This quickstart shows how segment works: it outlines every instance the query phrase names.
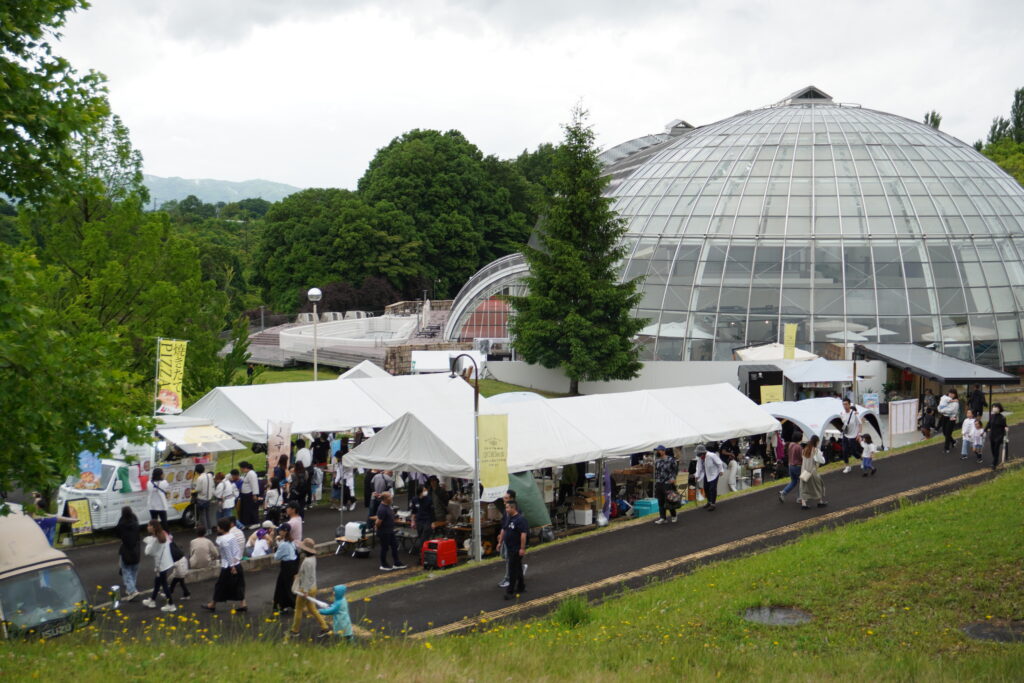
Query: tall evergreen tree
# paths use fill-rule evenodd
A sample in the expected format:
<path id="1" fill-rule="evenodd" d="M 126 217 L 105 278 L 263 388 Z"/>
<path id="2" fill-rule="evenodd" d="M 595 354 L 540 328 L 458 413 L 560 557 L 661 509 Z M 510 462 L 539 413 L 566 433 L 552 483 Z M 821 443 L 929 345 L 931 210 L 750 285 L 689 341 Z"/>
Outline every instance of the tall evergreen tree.
<path id="1" fill-rule="evenodd" d="M 934 110 L 933 110 L 926 113 L 924 117 L 924 123 L 929 126 L 937 130 L 940 128 L 942 117 L 940 113 Z"/>
<path id="2" fill-rule="evenodd" d="M 625 253 L 620 241 L 626 227 L 610 207 L 611 200 L 601 195 L 608 179 L 603 177 L 592 129 L 586 125 L 587 113 L 578 106 L 572 111 L 572 121 L 564 127 L 564 141 L 556 151 L 549 186 L 554 195 L 547 215 L 538 228 L 538 248 L 526 247 L 524 252 L 531 270 L 526 279 L 527 295 L 510 299 L 515 312 L 510 324 L 516 350 L 525 360 L 551 368 L 561 366 L 570 380 L 570 394 L 577 394 L 579 382 L 634 378 L 641 367 L 633 338 L 645 322 L 629 315 L 638 302 L 637 281 L 617 284 L 617 265 Z"/>

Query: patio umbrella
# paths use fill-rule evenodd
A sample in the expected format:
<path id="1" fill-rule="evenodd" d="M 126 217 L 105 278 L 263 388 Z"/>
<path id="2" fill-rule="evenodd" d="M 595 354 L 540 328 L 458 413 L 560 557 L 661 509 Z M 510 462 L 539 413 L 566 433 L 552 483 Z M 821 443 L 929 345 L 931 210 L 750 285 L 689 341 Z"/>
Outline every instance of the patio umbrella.
<path id="1" fill-rule="evenodd" d="M 921 338 L 926 341 L 964 342 L 968 342 L 972 340 L 972 330 L 973 332 L 973 341 L 992 340 L 999 338 L 996 331 L 989 328 L 979 327 L 974 327 L 969 329 L 968 325 L 964 324 L 942 329 L 939 335 L 932 333 L 923 334 Z"/>
<path id="2" fill-rule="evenodd" d="M 840 341 L 853 342 L 859 342 L 868 341 L 868 337 L 861 335 L 851 330 L 842 331 L 836 332 L 826 335 L 827 338 Z"/>
<path id="3" fill-rule="evenodd" d="M 867 326 L 857 323 L 840 320 L 824 320 L 822 321 L 814 320 L 814 329 L 818 331 L 823 331 L 840 332 L 846 330 L 856 332 L 860 332 L 867 329 Z"/>
<path id="4" fill-rule="evenodd" d="M 896 335 L 901 333 L 898 332 L 879 327 L 875 327 L 865 330 L 859 332 L 861 334 L 867 337 Z"/>

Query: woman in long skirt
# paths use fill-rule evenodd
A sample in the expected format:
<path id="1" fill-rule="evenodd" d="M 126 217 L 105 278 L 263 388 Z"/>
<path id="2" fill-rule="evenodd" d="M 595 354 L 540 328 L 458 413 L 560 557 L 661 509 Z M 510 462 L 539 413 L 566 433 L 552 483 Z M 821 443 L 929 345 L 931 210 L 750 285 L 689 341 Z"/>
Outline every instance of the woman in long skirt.
<path id="1" fill-rule="evenodd" d="M 824 482 L 819 471 L 819 465 L 824 464 L 825 460 L 819 449 L 819 437 L 815 435 L 811 437 L 803 449 L 802 454 L 802 461 L 799 490 L 801 509 L 809 509 L 808 501 L 816 499 L 818 507 L 826 507 Z"/>
<path id="2" fill-rule="evenodd" d="M 242 612 L 247 610 L 245 598 L 245 582 L 243 569 L 241 563 L 243 551 L 242 544 L 231 531 L 233 524 L 226 518 L 221 518 L 218 522 L 216 543 L 220 553 L 220 561 L 221 571 L 214 587 L 213 600 L 203 607 L 211 612 L 215 611 L 217 602 L 223 602 L 234 601 L 239 603 L 235 610 Z"/>
<path id="3" fill-rule="evenodd" d="M 291 528 L 287 522 L 278 527 L 278 545 L 274 555 L 280 564 L 279 574 L 277 578 L 273 600 L 274 609 L 284 612 L 292 611 L 295 606 L 295 596 L 292 590 L 293 581 L 298 570 L 299 562 L 297 552 L 294 544 L 290 538 Z"/>

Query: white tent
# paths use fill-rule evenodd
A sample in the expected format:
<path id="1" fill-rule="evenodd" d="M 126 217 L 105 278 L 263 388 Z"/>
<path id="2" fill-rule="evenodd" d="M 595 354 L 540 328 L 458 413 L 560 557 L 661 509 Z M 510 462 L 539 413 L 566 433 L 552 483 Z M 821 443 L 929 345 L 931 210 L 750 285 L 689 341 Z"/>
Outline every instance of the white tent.
<path id="1" fill-rule="evenodd" d="M 814 360 L 789 367 L 783 373 L 786 378 L 795 383 L 841 382 L 850 383 L 854 380 L 852 371 L 844 361 L 831 361 L 823 358 L 819 358 Z"/>
<path id="2" fill-rule="evenodd" d="M 734 350 L 734 354 L 741 360 L 746 361 L 767 361 L 784 360 L 784 352 L 785 348 L 784 344 L 778 343 L 771 343 Z M 794 348 L 794 360 L 811 360 L 819 357 L 814 354 L 799 348 Z"/>
<path id="3" fill-rule="evenodd" d="M 343 373 L 337 378 L 338 380 L 347 379 L 376 378 L 382 378 L 391 377 L 390 373 L 381 368 L 369 360 L 363 360 L 355 366 Z"/>
<path id="4" fill-rule="evenodd" d="M 700 435 L 699 441 L 713 441 L 775 432 L 780 428 L 778 422 L 761 407 L 728 383 L 691 387 L 680 387 L 649 390 L 650 394 L 674 413 L 692 425 Z"/>
<path id="5" fill-rule="evenodd" d="M 806 438 L 816 434 L 823 441 L 825 431 L 833 426 L 832 421 L 841 417 L 843 412 L 841 399 L 828 397 L 792 401 L 768 403 L 760 406 L 776 418 L 789 420 L 799 428 Z M 860 417 L 874 427 L 875 431 L 881 436 L 877 413 L 859 405 L 856 408 Z"/>
<path id="6" fill-rule="evenodd" d="M 472 350 L 463 351 L 457 350 L 446 350 L 442 351 L 411 351 L 412 374 L 445 373 L 450 373 L 450 358 L 463 354 L 470 356 L 476 361 L 481 373 L 483 373 L 487 362 L 486 357 L 478 351 Z M 472 364 L 465 358 L 459 360 L 459 371 L 468 367 L 472 368 Z"/>
<path id="7" fill-rule="evenodd" d="M 406 412 L 417 407 L 434 406 L 442 409 L 463 406 L 466 411 L 472 409 L 472 388 L 462 379 L 439 375 L 388 377 L 384 378 L 352 379 L 347 381 L 299 382 L 223 387 L 215 389 L 184 411 L 185 416 L 207 418 L 225 432 L 242 441 L 265 442 L 269 421 L 291 421 L 293 435 L 317 431 L 343 431 L 360 427 L 381 427 L 389 424 Z"/>

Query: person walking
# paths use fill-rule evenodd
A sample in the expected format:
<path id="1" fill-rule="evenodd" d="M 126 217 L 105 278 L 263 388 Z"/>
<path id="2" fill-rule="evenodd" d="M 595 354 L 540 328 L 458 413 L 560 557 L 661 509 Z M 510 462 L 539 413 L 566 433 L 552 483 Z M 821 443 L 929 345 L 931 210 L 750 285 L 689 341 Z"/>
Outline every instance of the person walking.
<path id="1" fill-rule="evenodd" d="M 395 534 L 395 515 L 391 506 L 392 498 L 391 493 L 386 491 L 380 495 L 376 513 L 375 527 L 377 531 L 380 548 L 380 563 L 379 570 L 388 571 L 407 568 L 401 562 L 398 555 L 398 546 Z M 394 564 L 388 564 L 388 553 L 390 549 Z"/>
<path id="2" fill-rule="evenodd" d="M 965 417 L 961 429 L 961 439 L 962 443 L 961 454 L 961 459 L 964 460 L 968 459 L 968 455 L 972 452 L 973 446 L 975 426 L 975 419 L 973 411 L 970 409 L 965 410 Z"/>
<path id="3" fill-rule="evenodd" d="M 677 521 L 677 512 L 675 507 L 668 505 L 667 494 L 676 490 L 676 481 L 678 474 L 678 463 L 673 455 L 668 454 L 665 446 L 659 445 L 655 450 L 656 456 L 654 467 L 655 495 L 658 501 L 659 519 L 655 520 L 655 524 L 666 524 L 668 516 L 673 524 Z"/>
<path id="4" fill-rule="evenodd" d="M 239 516 L 241 522 L 245 527 L 250 528 L 258 525 L 258 506 L 260 489 L 258 477 L 251 463 L 243 460 L 239 465 L 242 481 L 240 491 Z"/>
<path id="5" fill-rule="evenodd" d="M 227 478 L 223 472 L 218 472 L 215 477 L 215 497 L 218 502 L 218 525 L 219 520 L 233 515 L 237 493 L 237 489 L 231 481 Z"/>
<path id="6" fill-rule="evenodd" d="M 299 505 L 296 501 L 290 501 L 285 508 L 285 522 L 289 525 L 290 537 L 291 541 L 295 544 L 299 543 L 302 539 L 303 525 L 303 520 L 300 514 Z"/>
<path id="7" fill-rule="evenodd" d="M 861 459 L 862 476 L 874 476 L 877 472 L 877 468 L 873 465 L 874 455 L 877 451 L 877 447 L 873 443 L 873 438 L 868 434 L 862 435 L 863 449 Z"/>
<path id="8" fill-rule="evenodd" d="M 241 563 L 244 540 L 239 541 L 238 536 L 232 533 L 234 526 L 229 518 L 223 517 L 217 523 L 217 537 L 216 542 L 220 557 L 220 573 L 214 587 L 213 598 L 203 608 L 211 612 L 216 612 L 216 603 L 234 601 L 238 603 L 235 611 L 242 612 L 248 611 L 245 596 L 245 581 L 243 568 Z"/>
<path id="9" fill-rule="evenodd" d="M 986 430 L 989 435 L 990 446 L 992 455 L 992 468 L 995 469 L 1000 465 L 1002 447 L 1006 435 L 1007 425 L 1005 415 L 1003 415 L 1003 407 L 1001 403 L 997 402 L 992 405 L 990 417 Z"/>
<path id="10" fill-rule="evenodd" d="M 164 473 L 162 468 L 156 467 L 152 472 L 148 486 L 147 505 L 151 519 L 159 520 L 163 526 L 167 526 L 167 494 L 169 490 L 169 485 L 164 479 Z"/>
<path id="11" fill-rule="evenodd" d="M 298 571 L 293 581 L 293 592 L 295 596 L 295 611 L 290 634 L 293 638 L 299 636 L 302 621 L 305 615 L 312 616 L 320 627 L 318 638 L 331 634 L 326 622 L 313 601 L 317 595 L 316 576 L 316 569 L 317 565 L 315 544 L 312 538 L 304 538 L 298 546 L 297 550 L 301 556 Z"/>
<path id="12" fill-rule="evenodd" d="M 274 558 L 279 562 L 279 571 L 275 586 L 273 601 L 274 609 L 283 613 L 291 611 L 295 606 L 295 596 L 292 590 L 292 585 L 298 570 L 298 555 L 294 543 L 291 538 L 291 526 L 287 522 L 280 525 L 277 529 L 277 547 Z"/>
<path id="13" fill-rule="evenodd" d="M 524 516 L 520 514 L 517 500 L 511 500 L 506 503 L 506 516 L 498 540 L 499 545 L 504 547 L 508 564 L 508 583 L 504 597 L 505 600 L 510 600 L 526 591 L 523 569 L 523 561 L 525 556 L 529 526 Z"/>
<path id="14" fill-rule="evenodd" d="M 114 535 L 120 540 L 119 557 L 120 573 L 124 583 L 123 601 L 130 601 L 139 595 L 137 584 L 137 575 L 141 560 L 141 542 L 139 521 L 130 506 L 123 506 L 119 520 L 113 531 Z"/>
<path id="15" fill-rule="evenodd" d="M 196 498 L 196 524 L 205 528 L 211 534 L 218 515 L 218 502 L 215 495 L 216 483 L 212 472 L 206 472 L 204 464 L 197 464 L 195 468 L 195 476 L 193 484 Z"/>
<path id="16" fill-rule="evenodd" d="M 174 565 L 170 547 L 171 542 L 169 537 L 158 520 L 154 519 L 149 522 L 147 529 L 149 534 L 144 540 L 145 547 L 144 555 L 153 558 L 155 575 L 154 584 L 151 596 L 142 601 L 145 606 L 151 608 L 156 608 L 156 598 L 162 589 L 166 598 L 166 603 L 160 610 L 167 612 L 175 612 L 176 610 L 168 581 L 169 576 Z"/>
<path id="17" fill-rule="evenodd" d="M 300 515 L 304 518 L 305 509 L 308 505 L 308 501 L 310 493 L 310 484 L 309 473 L 303 462 L 297 460 L 292 468 L 288 490 L 288 497 L 291 502 L 295 503 Z"/>
<path id="18" fill-rule="evenodd" d="M 203 525 L 196 527 L 197 537 L 190 542 L 189 549 L 188 561 L 190 569 L 206 569 L 215 566 L 219 560 L 219 552 L 216 545 L 207 535 L 208 531 Z"/>
<path id="19" fill-rule="evenodd" d="M 370 517 L 376 516 L 377 507 L 380 505 L 383 494 L 392 490 L 394 486 L 394 480 L 391 472 L 387 471 L 377 471 L 372 478 L 372 497 L 369 512 Z"/>
<path id="20" fill-rule="evenodd" d="M 181 557 L 174 562 L 172 569 L 169 575 L 170 581 L 168 589 L 173 598 L 176 587 L 181 586 L 183 594 L 180 600 L 189 600 L 192 596 L 186 581 L 190 569 L 189 560 L 189 556 L 183 553 Z M 173 542 L 173 537 L 168 533 L 168 543 Z"/>
<path id="21" fill-rule="evenodd" d="M 352 641 L 354 637 L 354 633 L 349 611 L 348 603 L 345 597 L 347 590 L 346 585 L 336 585 L 334 588 L 334 601 L 328 606 L 319 610 L 321 615 L 334 617 L 332 625 L 334 634 L 343 636 L 347 641 Z"/>
<path id="22" fill-rule="evenodd" d="M 944 453 L 949 454 L 956 443 L 952 435 L 959 422 L 960 405 L 957 392 L 951 388 L 948 393 L 941 398 L 937 410 L 940 415 L 940 425 L 944 438 Z"/>
<path id="23" fill-rule="evenodd" d="M 817 500 L 817 507 L 823 507 L 827 506 L 824 483 L 818 467 L 826 462 L 819 448 L 819 437 L 814 434 L 800 452 L 802 458 L 799 491 L 801 509 L 809 509 L 808 501 Z"/>
<path id="24" fill-rule="evenodd" d="M 983 464 L 983 459 L 984 437 L 985 431 L 982 422 L 979 418 L 974 421 L 975 427 L 972 434 L 972 449 L 977 459 L 977 464 Z"/>
<path id="25" fill-rule="evenodd" d="M 413 501 L 414 514 L 417 534 L 417 539 L 415 548 L 415 552 L 418 556 L 422 550 L 422 546 L 429 540 L 433 533 L 434 511 L 429 487 L 425 484 L 420 487 L 418 496 Z"/>
<path id="26" fill-rule="evenodd" d="M 803 433 L 799 431 L 794 431 L 791 435 L 792 441 L 786 445 L 785 453 L 790 481 L 778 494 L 780 503 L 785 502 L 785 498 L 790 492 L 799 486 L 803 460 L 802 453 L 802 448 L 799 443 Z"/>
<path id="27" fill-rule="evenodd" d="M 499 528 L 504 528 L 508 520 L 510 512 L 509 503 L 517 502 L 517 495 L 514 489 L 508 489 L 503 496 L 502 501 L 503 506 L 502 517 Z M 500 542 L 500 531 L 499 534 L 499 539 L 496 545 L 502 558 L 505 562 L 506 570 L 502 581 L 498 586 L 502 588 L 506 588 L 510 585 L 511 568 L 506 547 Z M 522 571 L 524 578 L 529 565 L 523 563 Z"/>
<path id="28" fill-rule="evenodd" d="M 839 417 L 842 424 L 842 454 L 844 465 L 843 474 L 849 473 L 851 469 L 849 462 L 851 456 L 859 456 L 859 446 L 861 430 L 861 418 L 853 407 L 849 398 L 843 398 L 842 403 L 842 411 Z"/>
<path id="29" fill-rule="evenodd" d="M 967 402 L 971 410 L 976 418 L 980 418 L 983 414 L 984 410 L 987 406 L 987 402 L 983 391 L 980 384 L 975 384 Z"/>
<path id="30" fill-rule="evenodd" d="M 703 482 L 703 486 L 707 500 L 704 508 L 709 511 L 714 511 L 716 507 L 718 478 L 726 469 L 725 465 L 716 452 L 710 451 L 705 445 L 698 445 L 695 449 L 695 453 L 698 457 L 695 475 L 697 482 Z"/>

